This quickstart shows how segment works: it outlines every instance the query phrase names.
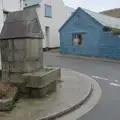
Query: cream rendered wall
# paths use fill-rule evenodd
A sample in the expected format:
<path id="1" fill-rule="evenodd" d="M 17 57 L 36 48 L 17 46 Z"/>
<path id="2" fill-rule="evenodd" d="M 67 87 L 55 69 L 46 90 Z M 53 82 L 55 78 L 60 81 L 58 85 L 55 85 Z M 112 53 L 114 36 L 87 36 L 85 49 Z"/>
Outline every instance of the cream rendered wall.
<path id="1" fill-rule="evenodd" d="M 3 5 L 3 9 L 9 11 L 16 11 L 24 9 L 21 7 L 23 7 L 22 3 L 23 5 L 22 0 L 2 0 L 3 2 L 2 1 Z"/>
<path id="2" fill-rule="evenodd" d="M 0 0 L 0 32 L 3 26 L 3 11 L 2 4 L 2 0 Z"/>
<path id="3" fill-rule="evenodd" d="M 0 0 L 0 32 L 3 26 L 3 17 L 2 4 L 2 0 Z M 1 69 L 1 49 L 0 51 L 0 71 Z"/>
<path id="4" fill-rule="evenodd" d="M 71 13 L 73 10 L 68 7 L 65 6 L 63 0 L 43 0 L 39 7 L 36 8 L 42 28 L 44 35 L 43 46 L 44 48 L 49 47 L 49 48 L 58 47 L 60 46 L 59 32 L 58 31 L 60 27 L 61 27 L 71 14 Z M 47 5 L 51 5 L 52 7 L 52 18 L 45 17 L 45 4 Z M 51 27 L 50 28 L 49 42 L 49 46 L 47 46 L 47 42 L 45 34 L 45 26 Z"/>
<path id="5" fill-rule="evenodd" d="M 4 20 L 3 15 L 4 17 L 3 11 L 9 11 L 9 12 L 21 10 L 23 9 L 23 0 L 11 0 L 13 1 L 7 0 L 0 0 L 0 33 L 4 23 Z"/>

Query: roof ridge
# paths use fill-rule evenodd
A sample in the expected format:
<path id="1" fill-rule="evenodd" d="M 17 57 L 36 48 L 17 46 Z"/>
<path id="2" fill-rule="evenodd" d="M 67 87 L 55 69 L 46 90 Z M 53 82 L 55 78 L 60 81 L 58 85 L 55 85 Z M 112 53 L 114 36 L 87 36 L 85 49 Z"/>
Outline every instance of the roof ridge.
<path id="1" fill-rule="evenodd" d="M 111 17 L 106 15 L 95 12 L 85 9 L 81 7 L 78 7 L 75 11 L 68 19 L 61 27 L 59 30 L 60 31 L 65 25 L 66 24 L 67 24 L 72 17 L 80 10 L 84 11 L 86 13 L 91 17 L 93 18 L 99 23 L 104 26 L 112 28 L 120 29 L 120 19 L 118 18 Z"/>

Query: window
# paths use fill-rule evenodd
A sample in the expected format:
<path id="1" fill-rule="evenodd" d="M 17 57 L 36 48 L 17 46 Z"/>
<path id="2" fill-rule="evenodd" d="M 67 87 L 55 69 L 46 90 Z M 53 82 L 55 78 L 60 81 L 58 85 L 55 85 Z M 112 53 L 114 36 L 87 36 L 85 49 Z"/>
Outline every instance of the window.
<path id="1" fill-rule="evenodd" d="M 52 17 L 52 6 L 48 5 L 45 5 L 45 17 L 53 18 Z"/>
<path id="2" fill-rule="evenodd" d="M 72 37 L 73 45 L 78 46 L 82 45 L 83 39 L 83 33 L 76 33 L 78 34 L 73 34 Z"/>

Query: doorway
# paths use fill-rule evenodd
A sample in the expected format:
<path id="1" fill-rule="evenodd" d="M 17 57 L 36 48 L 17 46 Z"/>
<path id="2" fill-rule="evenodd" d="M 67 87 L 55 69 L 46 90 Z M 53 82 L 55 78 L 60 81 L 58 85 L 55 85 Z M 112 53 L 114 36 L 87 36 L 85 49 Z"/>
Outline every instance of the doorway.
<path id="1" fill-rule="evenodd" d="M 50 28 L 51 27 L 46 26 L 45 29 L 46 42 L 46 48 L 49 48 L 49 38 L 50 34 L 49 36 Z"/>

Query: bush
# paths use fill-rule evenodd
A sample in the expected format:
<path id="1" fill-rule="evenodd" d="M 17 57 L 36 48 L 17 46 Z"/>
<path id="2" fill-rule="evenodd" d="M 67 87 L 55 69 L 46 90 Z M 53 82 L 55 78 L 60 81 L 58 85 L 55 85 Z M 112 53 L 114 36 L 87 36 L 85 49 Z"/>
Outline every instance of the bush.
<path id="1" fill-rule="evenodd" d="M 114 35 L 120 35 L 120 29 L 113 28 L 105 27 L 102 29 L 107 32 L 111 31 Z"/>
<path id="2" fill-rule="evenodd" d="M 116 29 L 112 28 L 111 31 L 114 33 L 112 34 L 119 35 L 120 35 L 120 29 Z"/>

